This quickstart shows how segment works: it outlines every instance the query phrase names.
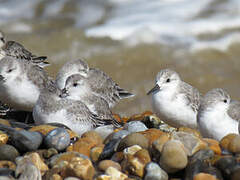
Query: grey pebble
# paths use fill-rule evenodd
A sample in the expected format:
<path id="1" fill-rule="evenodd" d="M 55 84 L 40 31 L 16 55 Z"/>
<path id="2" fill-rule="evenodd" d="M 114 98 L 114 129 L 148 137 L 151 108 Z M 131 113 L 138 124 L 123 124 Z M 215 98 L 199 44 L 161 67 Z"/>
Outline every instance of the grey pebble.
<path id="1" fill-rule="evenodd" d="M 70 143 L 70 136 L 66 129 L 62 128 L 58 128 L 54 129 L 47 134 L 44 139 L 44 144 L 45 144 L 47 148 L 55 148 L 56 150 L 61 151 L 68 147 L 68 146 Z"/>
<path id="2" fill-rule="evenodd" d="M 168 180 L 168 174 L 163 170 L 162 170 L 158 164 L 153 162 L 151 162 L 147 164 L 145 168 L 146 172 L 146 174 L 144 178 L 144 180 Z"/>
<path id="3" fill-rule="evenodd" d="M 14 162 L 16 157 L 20 156 L 19 155 L 19 152 L 18 151 L 14 146 L 6 144 L 4 144 L 0 146 L 0 160 L 7 160 L 12 161 Z"/>
<path id="4" fill-rule="evenodd" d="M 128 131 L 132 133 L 133 132 L 137 132 L 144 131 L 148 129 L 145 125 L 145 124 L 139 121 L 132 121 L 127 123 L 126 123 L 123 128 L 123 129 Z"/>

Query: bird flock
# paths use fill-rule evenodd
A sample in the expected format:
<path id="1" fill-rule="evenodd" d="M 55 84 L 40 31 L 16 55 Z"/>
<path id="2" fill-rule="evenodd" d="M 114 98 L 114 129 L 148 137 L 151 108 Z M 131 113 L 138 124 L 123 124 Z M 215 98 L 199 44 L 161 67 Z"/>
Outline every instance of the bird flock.
<path id="1" fill-rule="evenodd" d="M 34 55 L 18 42 L 12 41 L 7 41 L 3 33 L 0 30 L 0 101 L 15 109 L 20 110 L 29 111 L 33 113 L 33 117 L 35 124 L 56 123 L 61 123 L 67 126 L 80 135 L 87 131 L 103 125 L 108 125 L 114 128 L 118 128 L 123 125 L 115 119 L 111 110 L 121 99 L 126 98 L 133 97 L 133 94 L 123 89 L 117 84 L 106 74 L 102 71 L 88 66 L 86 62 L 80 59 L 69 61 L 60 68 L 55 79 L 48 75 L 44 68 L 50 64 L 46 61 L 48 57 Z M 203 97 L 198 90 L 182 80 L 177 72 L 169 69 L 162 69 L 156 76 L 155 86 L 146 94 L 151 95 L 153 112 L 168 124 L 174 127 L 186 126 L 194 129 L 198 129 L 203 136 L 219 140 L 226 135 L 230 133 L 239 133 L 240 107 L 240 102 L 231 100 L 230 96 L 225 90 L 218 88 L 211 90 Z"/>

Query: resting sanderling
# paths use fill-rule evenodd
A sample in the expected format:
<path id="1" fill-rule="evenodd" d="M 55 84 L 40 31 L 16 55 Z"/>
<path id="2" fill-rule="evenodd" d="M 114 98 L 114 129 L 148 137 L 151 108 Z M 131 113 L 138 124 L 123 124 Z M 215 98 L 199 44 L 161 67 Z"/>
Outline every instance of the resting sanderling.
<path id="1" fill-rule="evenodd" d="M 46 88 L 42 91 L 36 104 L 33 110 L 33 117 L 36 124 L 55 123 L 61 123 L 67 126 L 74 131 L 80 135 L 87 131 L 91 130 L 99 126 L 106 125 L 112 125 L 112 121 L 107 120 L 103 119 L 96 115 L 91 112 L 85 104 L 80 101 L 73 100 L 61 97 L 61 93 L 55 84 L 53 84 Z"/>
<path id="2" fill-rule="evenodd" d="M 161 120 L 165 121 L 168 124 L 174 127 L 186 126 L 192 128 L 197 128 L 197 114 L 200 103 L 200 94 L 198 90 L 190 85 L 181 80 L 179 74 L 172 70 L 168 69 L 164 69 L 159 72 L 156 77 L 156 84 L 154 88 L 150 90 L 147 94 L 152 94 L 152 103 L 153 111 L 159 116 Z"/>
<path id="3" fill-rule="evenodd" d="M 208 92 L 206 94 L 202 99 L 200 107 L 198 114 L 198 119 L 197 120 L 199 129 L 203 137 L 214 138 L 212 139 L 220 140 L 226 135 L 230 133 L 237 133 L 238 135 L 238 123 L 240 119 L 240 102 L 238 101 L 231 101 L 229 94 L 224 90 L 220 88 L 216 88 L 216 89 L 211 90 Z"/>
<path id="4" fill-rule="evenodd" d="M 79 100 L 85 104 L 89 109 L 91 112 L 97 115 L 101 118 L 104 119 L 108 119 L 114 123 L 115 127 L 121 127 L 120 123 L 114 119 L 114 118 L 107 102 L 101 97 L 94 94 L 91 90 L 88 79 L 84 77 L 79 74 L 76 74 L 69 76 L 66 81 L 64 89 L 62 89 L 61 93 L 61 97 L 70 99 L 75 100 Z"/>
<path id="5" fill-rule="evenodd" d="M 27 61 L 23 61 L 7 56 L 0 60 L 0 101 L 6 104 L 15 109 L 20 110 L 31 111 L 37 100 L 41 90 L 49 83 L 50 79 L 47 74 L 42 68 Z"/>
<path id="6" fill-rule="evenodd" d="M 134 96 L 134 95 L 125 90 L 121 88 L 106 74 L 102 71 L 98 69 L 94 68 L 89 68 L 87 63 L 85 61 L 78 59 L 79 60 L 70 61 L 65 64 L 59 71 L 57 75 L 56 81 L 57 85 L 60 89 L 64 88 L 65 83 L 67 78 L 71 75 L 75 74 L 79 74 L 85 77 L 89 82 L 90 87 L 92 91 L 93 92 L 107 101 L 109 105 L 109 107 L 113 107 L 120 99 Z"/>

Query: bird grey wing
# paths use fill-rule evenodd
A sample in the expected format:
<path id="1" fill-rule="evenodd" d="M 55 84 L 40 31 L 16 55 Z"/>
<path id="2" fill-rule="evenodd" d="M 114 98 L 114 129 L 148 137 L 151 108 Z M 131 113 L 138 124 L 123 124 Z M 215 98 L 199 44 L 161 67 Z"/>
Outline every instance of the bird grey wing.
<path id="1" fill-rule="evenodd" d="M 31 66 L 28 65 L 25 67 L 28 68 L 27 75 L 30 80 L 41 89 L 45 89 L 44 88 L 49 86 L 49 82 L 50 83 L 54 80 L 51 80 L 51 79 L 48 75 L 44 69 L 37 65 L 32 64 Z M 25 63 L 27 64 L 27 62 Z"/>
<path id="2" fill-rule="evenodd" d="M 231 101 L 230 103 L 230 107 L 228 108 L 228 112 L 227 112 L 231 118 L 235 120 L 240 121 L 240 101 Z"/>
<path id="3" fill-rule="evenodd" d="M 122 124 L 115 119 L 106 100 L 101 97 L 95 96 L 91 96 L 93 97 L 88 97 L 90 101 L 94 104 L 95 110 L 95 114 L 97 114 L 100 118 L 105 120 L 106 121 L 110 121 L 108 122 L 114 125 L 114 127 L 118 128 L 122 126 Z"/>
<path id="4" fill-rule="evenodd" d="M 90 69 L 88 77 L 90 84 L 91 89 L 92 89 L 95 94 L 99 95 L 105 99 L 111 107 L 117 103 L 120 99 L 130 97 L 134 95 L 130 93 L 121 88 L 113 81 L 111 77 L 110 77 L 102 71 L 98 69 L 92 68 L 90 68 Z"/>
<path id="5" fill-rule="evenodd" d="M 32 62 L 33 63 L 37 64 L 41 67 L 44 67 L 49 65 L 49 62 L 44 61 L 48 58 L 45 56 L 38 56 L 34 55 L 29 51 L 25 49 L 23 45 L 14 41 L 8 41 L 5 46 L 4 50 L 7 56 L 11 56 L 16 58 L 28 60 Z"/>
<path id="6" fill-rule="evenodd" d="M 34 57 L 31 52 L 30 52 L 24 48 L 21 44 L 14 41 L 8 41 L 5 46 L 5 49 L 4 49 L 7 55 L 10 56 L 18 58 L 30 60 Z"/>
<path id="7" fill-rule="evenodd" d="M 192 109 L 196 112 L 199 110 L 200 105 L 201 95 L 197 89 L 188 84 L 184 82 L 182 82 L 180 89 L 180 93 L 183 93 L 185 96 L 187 101 L 187 105 L 190 105 Z"/>

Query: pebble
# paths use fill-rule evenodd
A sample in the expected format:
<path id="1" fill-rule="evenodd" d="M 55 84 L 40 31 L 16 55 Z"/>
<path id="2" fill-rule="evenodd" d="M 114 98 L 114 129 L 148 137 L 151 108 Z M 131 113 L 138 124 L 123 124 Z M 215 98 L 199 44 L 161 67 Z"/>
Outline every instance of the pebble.
<path id="1" fill-rule="evenodd" d="M 98 161 L 100 156 L 103 151 L 104 147 L 104 145 L 100 145 L 102 146 L 97 146 L 92 148 L 90 152 L 90 157 L 93 162 L 97 162 Z"/>
<path id="2" fill-rule="evenodd" d="M 23 158 L 19 158 L 17 161 L 17 165 L 15 173 L 15 175 L 17 178 L 20 174 L 19 180 L 41 180 L 42 178 L 40 171 L 34 164 L 33 166 L 33 163 L 28 160 L 27 160 Z"/>
<path id="3" fill-rule="evenodd" d="M 16 169 L 16 167 L 15 163 L 14 163 L 11 161 L 2 160 L 1 162 L 0 160 L 0 168 L 6 168 L 14 170 Z"/>
<path id="4" fill-rule="evenodd" d="M 145 166 L 145 168 L 146 174 L 144 178 L 144 180 L 168 180 L 168 174 L 162 169 L 160 167 L 157 163 L 151 162 L 149 163 Z"/>
<path id="5" fill-rule="evenodd" d="M 19 154 L 18 150 L 14 147 L 10 145 L 6 144 L 2 145 L 0 145 L 0 160 L 7 160 L 12 161 L 14 162 L 16 157 L 20 156 L 19 155 Z"/>
<path id="6" fill-rule="evenodd" d="M 231 176 L 234 171 L 239 168 L 240 168 L 240 167 L 236 159 L 237 158 L 235 158 L 231 156 L 225 156 L 227 157 L 223 157 L 216 161 L 215 166 L 222 172 L 224 179 L 231 179 Z"/>
<path id="7" fill-rule="evenodd" d="M 107 168 L 107 170 L 105 171 L 106 175 L 108 175 L 112 178 L 110 179 L 116 180 L 114 179 L 119 180 L 126 180 L 124 179 L 128 178 L 128 176 L 120 171 L 113 167 L 111 167 Z"/>
<path id="8" fill-rule="evenodd" d="M 228 150 L 229 143 L 237 136 L 237 134 L 231 133 L 227 135 L 222 138 L 219 143 L 220 143 L 220 145 L 223 149 Z"/>
<path id="9" fill-rule="evenodd" d="M 122 168 L 130 173 L 130 174 L 135 175 L 139 177 L 143 177 L 144 173 L 144 169 L 147 163 L 151 162 L 151 159 L 149 154 L 147 150 L 146 149 L 142 149 L 136 152 L 136 153 L 132 155 L 128 155 L 126 158 L 126 160 L 125 167 Z"/>
<path id="10" fill-rule="evenodd" d="M 222 151 L 220 145 L 218 141 L 214 139 L 205 138 L 202 140 L 208 144 L 208 148 L 209 148 L 214 151 L 215 154 L 220 155 L 222 154 Z"/>
<path id="11" fill-rule="evenodd" d="M 150 114 L 148 114 L 144 116 L 142 121 L 146 126 L 148 128 L 154 128 L 158 129 L 161 124 L 163 124 L 163 120 L 162 122 L 156 115 Z"/>
<path id="12" fill-rule="evenodd" d="M 117 151 L 118 146 L 121 140 L 121 138 L 117 138 L 119 139 L 113 139 L 107 143 L 104 147 L 102 152 L 99 157 L 99 160 L 103 160 L 109 158 L 111 158 L 113 154 Z"/>
<path id="13" fill-rule="evenodd" d="M 45 144 L 47 148 L 54 148 L 59 151 L 61 151 L 67 148 L 70 143 L 70 136 L 67 130 L 63 128 L 56 128 L 47 133 L 44 139 L 44 144 Z"/>
<path id="14" fill-rule="evenodd" d="M 190 162 L 194 162 L 198 160 L 205 161 L 214 157 L 214 151 L 210 149 L 204 149 L 202 150 L 201 150 L 196 153 L 190 158 Z"/>
<path id="15" fill-rule="evenodd" d="M 79 178 L 75 177 L 66 177 L 68 178 L 64 178 L 64 180 L 81 180 Z"/>
<path id="16" fill-rule="evenodd" d="M 48 167 L 40 157 L 38 153 L 34 152 L 35 153 L 31 153 L 29 154 L 24 156 L 23 158 L 28 159 L 34 164 L 32 165 L 35 165 L 40 171 L 42 176 L 43 175 L 44 175 L 46 171 L 50 170 L 49 169 Z"/>
<path id="17" fill-rule="evenodd" d="M 18 131 L 10 138 L 12 138 L 12 142 L 13 144 L 18 150 L 22 152 L 31 151 L 37 150 L 41 144 L 43 139 L 41 134 L 37 132 L 31 132 L 24 130 L 20 130 L 22 131 Z"/>
<path id="18" fill-rule="evenodd" d="M 170 138 L 168 134 L 165 134 L 161 135 L 158 139 L 154 141 L 152 145 L 154 151 L 155 149 L 156 151 L 156 153 L 153 153 L 155 157 L 156 156 L 160 156 L 160 154 L 162 151 L 163 146 Z"/>
<path id="19" fill-rule="evenodd" d="M 153 129 L 149 129 L 138 133 L 145 135 L 144 136 L 149 140 L 149 146 L 151 146 L 153 142 L 161 136 L 165 134 L 167 133 L 165 133 L 160 130 L 152 128 Z"/>
<path id="20" fill-rule="evenodd" d="M 145 125 L 145 124 L 139 121 L 133 121 L 126 123 L 123 128 L 123 129 L 128 131 L 131 132 L 131 133 L 144 131 L 148 129 Z"/>
<path id="21" fill-rule="evenodd" d="M 68 153 L 69 152 L 73 151 L 78 152 L 87 156 L 90 157 L 91 149 L 96 146 L 102 145 L 102 139 L 98 133 L 93 131 L 90 131 L 88 136 L 83 135 L 82 138 L 78 139 L 75 143 L 67 148 Z"/>
<path id="22" fill-rule="evenodd" d="M 131 146 L 127 148 L 126 147 L 123 151 L 124 155 L 134 155 L 134 154 L 142 149 L 139 145 L 135 145 Z"/>
<path id="23" fill-rule="evenodd" d="M 94 131 L 96 131 L 102 138 L 103 139 L 104 139 L 111 134 L 114 130 L 114 126 L 112 125 L 107 125 L 103 126 L 100 126 L 94 129 Z"/>
<path id="24" fill-rule="evenodd" d="M 86 156 L 77 152 L 66 152 L 64 153 L 58 154 L 53 156 L 52 158 L 51 156 L 49 163 L 50 167 L 52 167 L 58 164 L 62 161 L 67 161 L 67 162 L 71 160 L 72 158 L 76 157 L 80 157 L 84 159 L 88 159 L 90 158 Z"/>
<path id="25" fill-rule="evenodd" d="M 11 179 L 13 177 L 15 177 L 15 171 L 11 169 L 7 168 L 0 168 L 0 177 L 1 179 L 3 175 L 6 179 L 7 178 L 9 177 Z"/>
<path id="26" fill-rule="evenodd" d="M 121 171 L 121 167 L 120 164 L 111 160 L 102 160 L 104 161 L 100 161 L 98 164 L 98 167 L 100 170 L 105 172 L 106 171 L 108 167 L 113 167 L 120 171 Z"/>
<path id="27" fill-rule="evenodd" d="M 5 144 L 6 144 L 9 138 L 7 134 L 1 131 L 0 132 L 0 145 Z"/>
<path id="28" fill-rule="evenodd" d="M 193 180 L 219 180 L 217 179 L 216 178 L 216 177 L 210 174 L 202 173 L 198 173 L 200 174 L 195 175 Z"/>
<path id="29" fill-rule="evenodd" d="M 159 163 L 162 168 L 169 173 L 173 173 L 183 169 L 187 166 L 188 160 L 187 155 L 185 151 L 184 146 L 181 142 L 182 141 L 173 140 L 169 140 L 169 141 L 165 143 L 163 147 L 162 152 Z"/>
<path id="30" fill-rule="evenodd" d="M 149 143 L 148 139 L 143 135 L 139 133 L 132 133 L 128 135 L 121 140 L 118 146 L 118 151 L 122 151 L 124 149 L 133 145 L 138 145 L 142 147 L 143 148 L 148 149 Z"/>
<path id="31" fill-rule="evenodd" d="M 181 141 L 187 151 L 187 155 L 190 156 L 191 156 L 198 151 L 207 147 L 207 143 L 204 142 L 199 138 L 192 134 L 181 131 L 177 132 L 173 132 L 171 136 L 171 139 L 176 140 L 177 140 Z"/>
<path id="32" fill-rule="evenodd" d="M 237 153 L 236 154 L 240 153 L 240 135 L 238 135 L 234 137 L 229 143 L 227 150 L 233 153 Z"/>

